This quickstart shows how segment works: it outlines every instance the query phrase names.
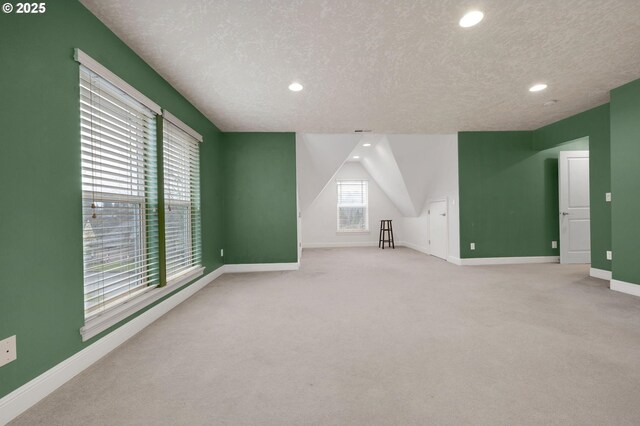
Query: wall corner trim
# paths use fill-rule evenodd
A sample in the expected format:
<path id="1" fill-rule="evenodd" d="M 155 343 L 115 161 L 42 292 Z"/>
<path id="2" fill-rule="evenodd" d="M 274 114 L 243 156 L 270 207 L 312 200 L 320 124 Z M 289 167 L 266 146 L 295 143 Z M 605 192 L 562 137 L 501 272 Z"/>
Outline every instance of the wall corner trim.
<path id="1" fill-rule="evenodd" d="M 595 268 L 590 268 L 590 274 L 588 274 L 592 277 L 601 279 L 606 280 L 610 280 L 612 279 L 612 275 L 611 271 L 604 270 Z"/>
<path id="2" fill-rule="evenodd" d="M 159 318 L 219 277 L 225 272 L 225 267 L 221 266 L 182 290 L 131 320 L 117 329 L 38 376 L 0 399 L 0 425 L 4 425 L 18 416 L 77 375 L 125 342 Z"/>
<path id="3" fill-rule="evenodd" d="M 228 264 L 224 265 L 224 273 L 237 273 L 260 272 L 287 271 L 291 271 L 298 270 L 300 266 L 300 262 L 292 262 L 290 263 L 273 263 L 251 264 Z"/>
<path id="4" fill-rule="evenodd" d="M 493 265 L 520 264 L 554 263 L 559 263 L 559 256 L 533 256 L 529 257 L 501 257 L 479 258 L 472 258 L 460 259 L 461 265 L 466 266 Z"/>
<path id="5" fill-rule="evenodd" d="M 640 297 L 640 284 L 630 283 L 613 279 L 611 279 L 610 284 L 610 289 L 616 291 Z"/>

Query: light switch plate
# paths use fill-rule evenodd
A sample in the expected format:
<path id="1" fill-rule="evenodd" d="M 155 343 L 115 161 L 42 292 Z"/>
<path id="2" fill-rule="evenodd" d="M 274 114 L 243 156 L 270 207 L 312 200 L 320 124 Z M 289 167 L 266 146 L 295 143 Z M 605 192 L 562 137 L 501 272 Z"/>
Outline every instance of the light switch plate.
<path id="1" fill-rule="evenodd" d="M 5 365 L 13 361 L 17 358 L 16 345 L 16 337 L 15 335 L 0 341 L 0 367 Z"/>
<path id="2" fill-rule="evenodd" d="M 224 255 L 224 251 L 222 248 L 220 251 L 220 256 L 223 257 Z"/>
<path id="3" fill-rule="evenodd" d="M 610 191 L 609 193 L 608 191 L 605 195 L 605 201 L 607 202 L 611 202 L 612 199 Z"/>
<path id="4" fill-rule="evenodd" d="M 475 243 L 470 243 L 470 248 L 471 250 L 475 250 Z"/>
<path id="5" fill-rule="evenodd" d="M 606 251 L 606 259 L 608 260 L 612 260 L 612 251 Z"/>
<path id="6" fill-rule="evenodd" d="M 558 248 L 558 244 L 557 241 L 552 241 L 552 248 Z"/>

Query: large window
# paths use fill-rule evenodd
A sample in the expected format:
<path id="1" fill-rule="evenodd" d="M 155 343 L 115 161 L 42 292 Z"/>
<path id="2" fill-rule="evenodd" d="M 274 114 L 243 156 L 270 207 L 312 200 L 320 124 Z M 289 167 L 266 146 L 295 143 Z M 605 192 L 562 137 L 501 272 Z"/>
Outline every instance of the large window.
<path id="1" fill-rule="evenodd" d="M 80 117 L 84 291 L 85 326 L 80 330 L 84 340 L 92 337 L 140 309 L 204 273 L 201 266 L 199 144 L 203 137 L 81 51 L 76 49 L 76 59 L 80 64 Z M 164 130 L 159 134 L 158 125 Z"/>
<path id="2" fill-rule="evenodd" d="M 201 249 L 200 226 L 199 143 L 197 139 L 165 118 L 163 128 L 164 193 L 165 207 L 165 236 L 167 280 L 169 281 L 186 273 L 195 267 L 200 266 Z"/>
<path id="3" fill-rule="evenodd" d="M 87 319 L 148 289 L 159 284 L 159 270 L 157 225 L 158 219 L 156 214 L 158 206 L 156 170 L 156 121 L 154 112 L 82 65 L 80 71 L 81 139 L 81 154 L 83 205 L 84 278 L 84 310 Z"/>
<path id="4" fill-rule="evenodd" d="M 369 230 L 368 209 L 368 181 L 364 180 L 339 180 L 337 183 L 337 228 L 338 232 L 365 232 Z"/>

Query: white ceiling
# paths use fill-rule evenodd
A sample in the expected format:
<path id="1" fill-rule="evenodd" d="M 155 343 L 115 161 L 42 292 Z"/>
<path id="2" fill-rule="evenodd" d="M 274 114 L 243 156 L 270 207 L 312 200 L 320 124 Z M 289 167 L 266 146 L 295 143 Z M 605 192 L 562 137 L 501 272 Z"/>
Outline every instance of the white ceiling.
<path id="1" fill-rule="evenodd" d="M 355 129 L 370 129 L 378 133 L 450 133 L 462 130 L 520 130 L 533 129 L 608 101 L 608 90 L 640 77 L 640 0 L 192 0 L 80 0 L 88 8 L 223 131 L 247 131 L 351 132 Z M 464 29 L 456 24 L 466 10 L 483 9 L 486 18 L 476 27 Z M 528 93 L 529 85 L 544 81 L 550 87 L 541 93 Z M 286 86 L 295 79 L 306 87 L 301 93 L 290 92 Z M 541 104 L 550 99 L 559 99 L 557 104 L 545 107 Z"/>

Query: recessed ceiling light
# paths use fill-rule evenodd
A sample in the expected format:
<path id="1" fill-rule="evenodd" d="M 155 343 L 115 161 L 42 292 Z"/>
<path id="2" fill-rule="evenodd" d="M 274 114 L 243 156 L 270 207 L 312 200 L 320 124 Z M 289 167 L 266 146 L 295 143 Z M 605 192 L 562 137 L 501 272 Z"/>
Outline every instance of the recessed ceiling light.
<path id="1" fill-rule="evenodd" d="M 371 143 L 365 143 L 361 146 L 368 147 L 372 146 L 371 145 Z"/>
<path id="2" fill-rule="evenodd" d="M 466 28 L 474 26 L 478 24 L 482 20 L 484 16 L 483 12 L 479 11 L 471 11 L 466 14 L 460 19 L 459 24 L 461 27 Z"/>
<path id="3" fill-rule="evenodd" d="M 351 158 L 355 159 L 359 159 L 361 157 L 357 155 L 356 155 Z"/>
<path id="4" fill-rule="evenodd" d="M 294 82 L 288 86 L 289 90 L 296 92 L 300 91 L 304 88 L 303 87 L 300 83 Z"/>
<path id="5" fill-rule="evenodd" d="M 543 103 L 543 106 L 550 106 L 554 105 L 559 101 L 554 99 L 555 100 L 550 100 Z"/>
<path id="6" fill-rule="evenodd" d="M 536 84 L 530 87 L 529 90 L 531 92 L 538 92 L 544 90 L 548 87 L 547 84 L 542 83 L 540 84 Z"/>

